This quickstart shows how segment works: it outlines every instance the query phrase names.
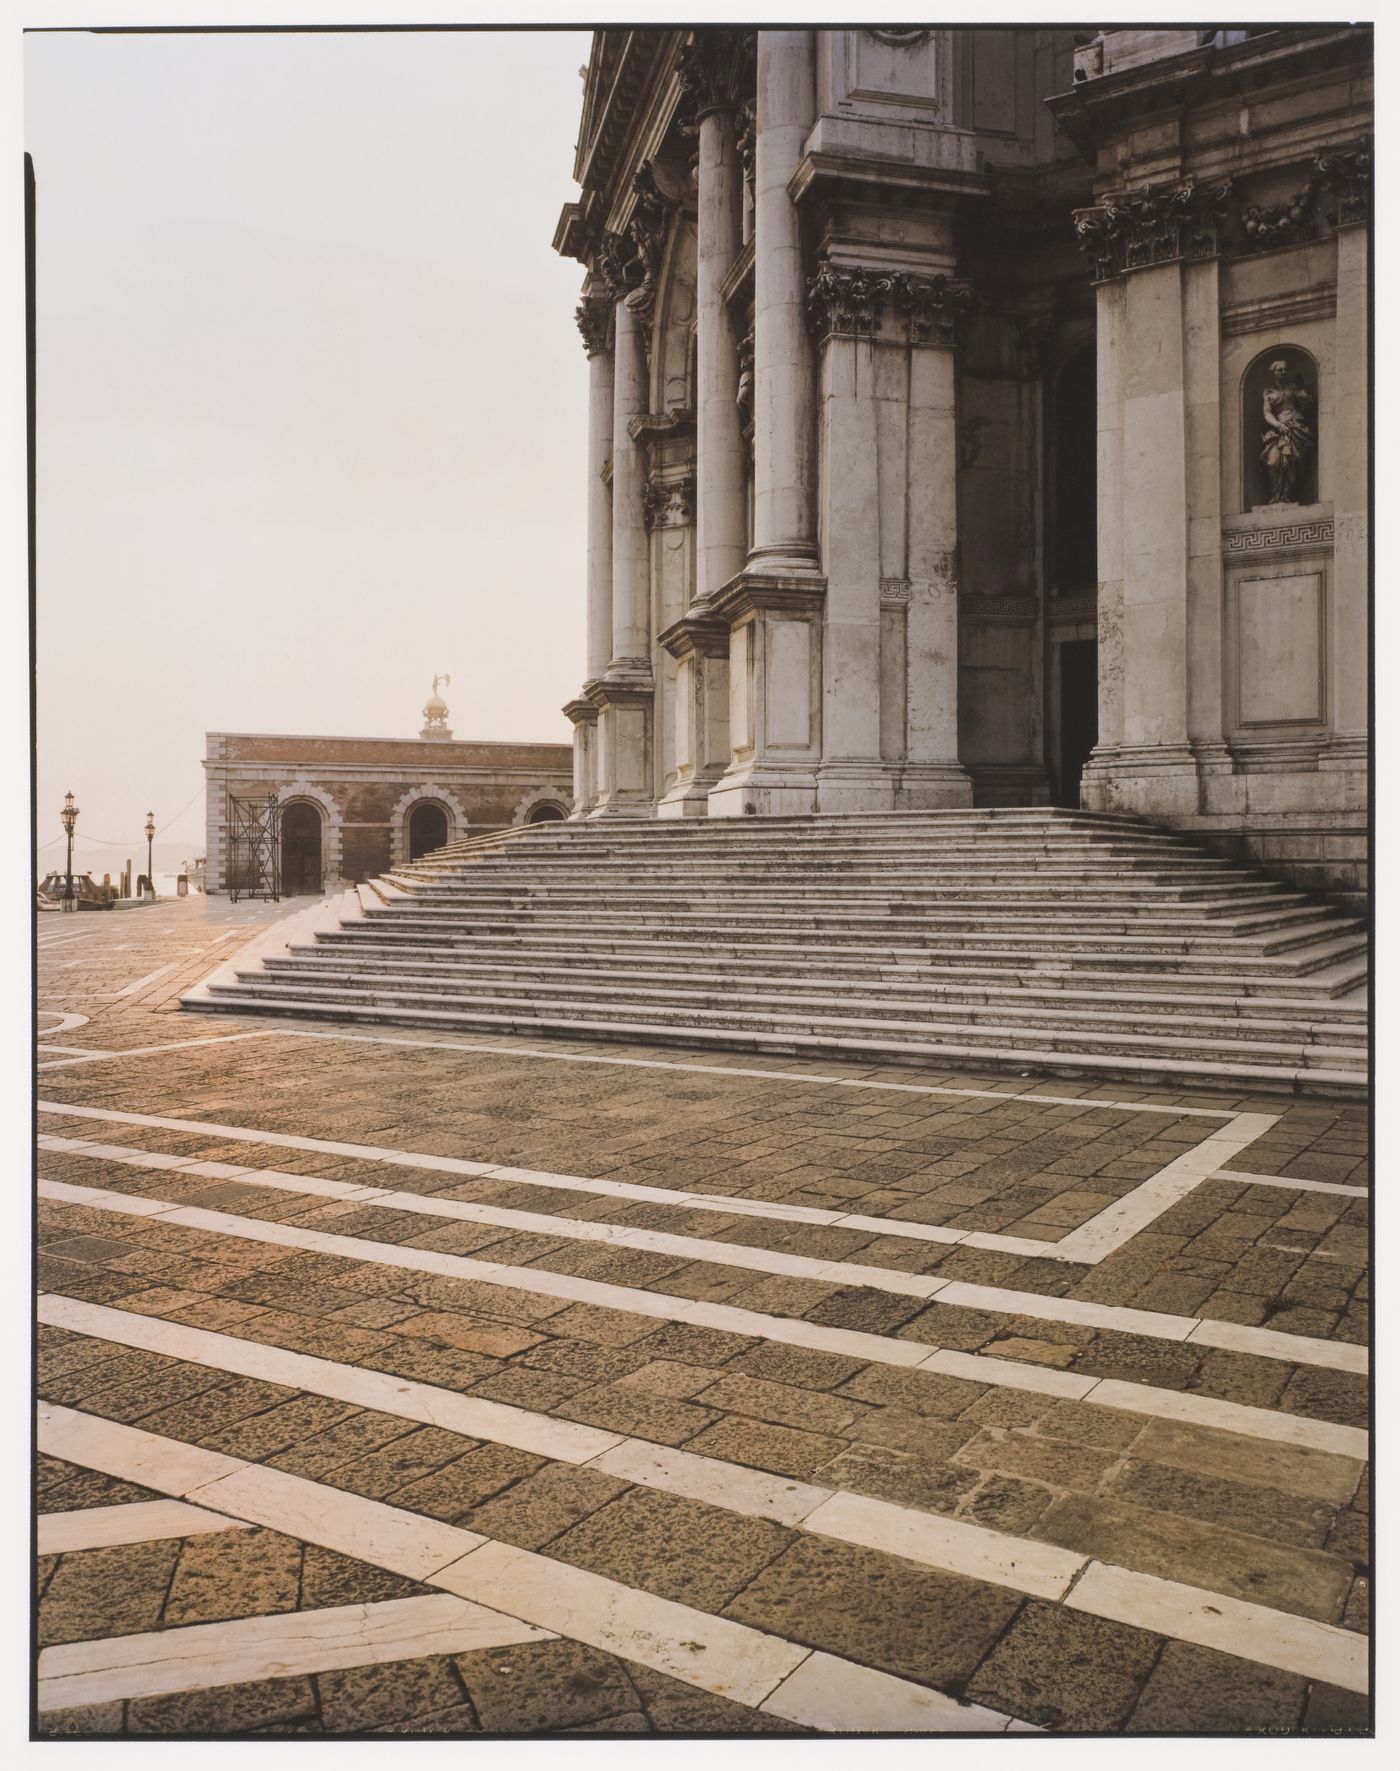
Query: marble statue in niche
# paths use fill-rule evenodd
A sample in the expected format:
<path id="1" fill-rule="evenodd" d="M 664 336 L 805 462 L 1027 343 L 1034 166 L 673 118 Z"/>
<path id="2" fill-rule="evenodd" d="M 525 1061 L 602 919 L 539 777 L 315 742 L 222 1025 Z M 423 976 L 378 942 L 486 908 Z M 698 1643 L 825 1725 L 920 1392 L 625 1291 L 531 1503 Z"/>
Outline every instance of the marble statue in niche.
<path id="1" fill-rule="evenodd" d="M 1312 456 L 1316 440 L 1312 424 L 1314 401 L 1284 359 L 1272 362 L 1263 397 L 1264 432 L 1262 457 L 1268 474 L 1269 501 L 1273 503 L 1298 503 L 1297 491 L 1302 471 Z"/>
<path id="2" fill-rule="evenodd" d="M 1244 392 L 1244 457 L 1246 504 L 1251 507 L 1312 504 L 1317 498 L 1316 369 L 1309 354 L 1297 348 L 1280 347 L 1257 358 L 1246 376 Z"/>

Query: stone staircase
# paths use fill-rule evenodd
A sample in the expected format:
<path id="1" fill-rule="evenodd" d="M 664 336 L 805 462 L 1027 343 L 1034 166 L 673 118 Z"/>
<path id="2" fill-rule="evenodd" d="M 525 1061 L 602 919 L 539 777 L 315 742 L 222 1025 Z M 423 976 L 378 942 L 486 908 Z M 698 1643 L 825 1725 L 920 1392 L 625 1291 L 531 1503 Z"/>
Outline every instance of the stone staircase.
<path id="1" fill-rule="evenodd" d="M 549 1035 L 933 1064 L 942 1068 L 1133 1079 L 1142 1086 L 1213 1085 L 1349 1095 L 1366 1089 L 1366 932 L 1361 922 L 1160 829 L 1124 817 L 1068 811 L 1001 809 L 763 819 L 544 825 L 457 844 L 314 908 L 185 996 L 186 1006 L 502 1034 Z"/>

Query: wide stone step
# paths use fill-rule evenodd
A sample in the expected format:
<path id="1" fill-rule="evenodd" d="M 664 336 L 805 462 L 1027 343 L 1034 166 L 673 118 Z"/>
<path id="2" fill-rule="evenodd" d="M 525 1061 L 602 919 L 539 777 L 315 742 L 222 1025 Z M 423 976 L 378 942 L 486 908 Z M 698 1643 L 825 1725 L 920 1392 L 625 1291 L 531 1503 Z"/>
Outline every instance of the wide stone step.
<path id="1" fill-rule="evenodd" d="M 1103 919 L 1089 929 L 1081 917 L 985 916 L 843 912 L 769 911 L 761 918 L 697 909 L 691 916 L 643 907 L 619 912 L 609 903 L 605 910 L 590 904 L 570 915 L 552 913 L 547 906 L 524 906 L 507 914 L 488 910 L 468 917 L 449 911 L 430 912 L 413 905 L 371 911 L 366 920 L 409 930 L 450 934 L 504 934 L 521 931 L 575 936 L 593 932 L 652 930 L 662 939 L 694 940 L 721 936 L 738 928 L 764 936 L 826 932 L 847 934 L 888 933 L 914 944 L 932 943 L 973 948 L 1015 940 L 1032 948 L 1053 941 L 1077 950 L 1279 954 L 1309 942 L 1343 937 L 1348 925 L 1324 913 L 1284 928 L 1258 932 L 1205 920 L 1164 919 L 1142 928 Z"/>
<path id="2" fill-rule="evenodd" d="M 532 977 L 526 972 L 466 980 L 448 972 L 421 975 L 337 969 L 296 957 L 267 962 L 278 983 L 310 993 L 345 989 L 372 993 L 378 1000 L 408 1002 L 433 998 L 468 1001 L 507 996 L 520 1000 L 603 1004 L 620 998 L 653 1006 L 727 1013 L 750 1009 L 787 1016 L 838 1014 L 870 1019 L 919 1020 L 919 1024 L 970 1025 L 990 1019 L 1044 1028 L 1176 1036 L 1189 1028 L 1192 1036 L 1354 1047 L 1365 1023 L 1349 1016 L 1339 1021 L 1212 1015 L 1195 1005 L 1173 1012 L 1144 1004 L 1115 1007 L 1101 997 L 1075 1006 L 1052 1006 L 1002 998 L 994 1004 L 962 1002 L 948 995 L 894 991 L 876 996 L 861 988 L 811 984 L 773 989 L 719 987 L 715 984 L 641 982 L 624 979 L 579 981 Z M 238 972 L 240 982 L 256 981 L 262 974 L 256 968 Z"/>
<path id="3" fill-rule="evenodd" d="M 1352 957 L 1329 961 L 1307 971 L 1270 962 L 1214 970 L 1172 970 L 1166 965 L 1101 969 L 1087 955 L 1067 959 L 1058 952 L 1035 961 L 1001 955 L 953 956 L 943 959 L 905 950 L 795 945 L 734 949 L 716 945 L 597 942 L 582 943 L 472 942 L 437 943 L 426 937 L 394 937 L 377 929 L 359 933 L 331 930 L 318 935 L 318 947 L 338 957 L 353 939 L 355 955 L 398 955 L 414 963 L 427 954 L 469 963 L 483 961 L 578 967 L 621 964 L 632 976 L 658 965 L 689 965 L 723 968 L 743 979 L 757 969 L 804 974 L 814 966 L 858 978 L 904 977 L 980 982 L 992 986 L 1057 984 L 1130 990 L 1232 993 L 1242 996 L 1286 988 L 1290 996 L 1332 997 L 1354 990 L 1366 980 L 1365 944 Z"/>
<path id="4" fill-rule="evenodd" d="M 1329 914 L 1308 901 L 1279 901 L 1264 895 L 1196 902 L 1124 901 L 1110 895 L 1096 897 L 1034 896 L 985 898 L 911 887 L 897 891 L 858 888 L 833 896 L 830 888 L 783 889 L 779 911 L 772 892 L 732 891 L 712 894 L 689 887 L 641 886 L 609 889 L 607 904 L 619 914 L 642 911 L 653 914 L 706 915 L 717 902 L 732 914 L 829 914 L 856 909 L 866 914 L 968 920 L 991 923 L 1009 920 L 1061 920 L 1091 912 L 1099 926 L 1111 921 L 1182 926 L 1228 919 L 1236 928 L 1265 928 L 1318 920 Z M 465 887 L 451 892 L 421 888 L 410 893 L 414 910 L 466 914 L 505 914 L 520 910 L 573 913 L 596 906 L 599 890 L 547 885 L 528 888 Z"/>
<path id="5" fill-rule="evenodd" d="M 921 943 L 875 939 L 814 942 L 788 930 L 785 939 L 724 935 L 724 931 L 690 932 L 667 928 L 644 936 L 631 927 L 621 933 L 564 925 L 498 930 L 479 928 L 457 930 L 398 928 L 387 918 L 375 916 L 353 927 L 322 931 L 318 938 L 329 943 L 368 939 L 448 946 L 466 953 L 481 945 L 497 948 L 513 944 L 561 954 L 580 949 L 623 955 L 671 951 L 683 956 L 716 954 L 754 960 L 817 951 L 864 959 L 877 957 L 888 963 L 965 963 L 1071 971 L 1086 966 L 1096 970 L 1119 958 L 1146 972 L 1178 968 L 1185 972 L 1210 970 L 1242 978 L 1292 976 L 1362 956 L 1368 951 L 1364 934 L 1328 938 L 1282 954 L 1262 953 L 1241 943 L 1227 944 L 1223 952 L 1198 952 L 1178 945 L 1165 952 L 1141 945 L 1116 952 L 1102 941 L 1077 947 L 1070 943 L 1022 941 L 1015 945 L 955 944 L 944 938 Z"/>
<path id="6" fill-rule="evenodd" d="M 985 1045 L 930 1038 L 922 1028 L 909 1037 L 892 1037 L 887 1027 L 874 1034 L 784 1031 L 755 1027 L 721 1029 L 672 1025 L 656 1019 L 592 1019 L 534 1012 L 496 1013 L 477 1007 L 444 1009 L 300 1000 L 271 990 L 228 991 L 190 1006 L 467 1032 L 714 1047 L 768 1054 L 875 1059 L 944 1068 L 966 1064 L 973 1069 L 1125 1079 L 1147 1086 L 1220 1086 L 1264 1091 L 1353 1097 L 1365 1092 L 1365 1069 L 1341 1064 L 1317 1065 L 1232 1058 L 1228 1052 L 1195 1053 L 1093 1052 L 1017 1042 L 1009 1028 Z"/>
<path id="7" fill-rule="evenodd" d="M 700 988 L 732 994 L 737 985 L 780 993 L 874 994 L 910 1002 L 1067 1006 L 1102 1012 L 1214 1015 L 1251 1020 L 1277 1018 L 1283 1025 L 1308 1017 L 1365 1027 L 1366 1007 L 1325 994 L 1276 996 L 1210 995 L 1200 988 L 1166 991 L 1161 978 L 1122 979 L 1112 974 L 1098 975 L 1097 987 L 1069 988 L 1058 975 L 1053 983 L 1008 984 L 991 977 L 902 966 L 839 969 L 804 960 L 756 971 L 749 963 L 707 960 L 693 969 L 677 969 L 659 955 L 620 966 L 591 955 L 571 955 L 566 964 L 556 955 L 520 952 L 464 961 L 451 948 L 402 952 L 361 942 L 354 948 L 352 972 L 337 945 L 291 945 L 286 954 L 264 961 L 272 971 L 313 970 L 319 975 L 453 978 L 464 983 L 516 980 L 654 988 Z"/>

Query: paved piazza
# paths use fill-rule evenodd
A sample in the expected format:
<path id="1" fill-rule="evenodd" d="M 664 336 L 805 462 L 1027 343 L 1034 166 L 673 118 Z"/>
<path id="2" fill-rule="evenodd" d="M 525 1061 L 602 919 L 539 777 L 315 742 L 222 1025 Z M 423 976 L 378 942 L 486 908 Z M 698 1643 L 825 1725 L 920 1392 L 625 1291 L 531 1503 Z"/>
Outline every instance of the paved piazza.
<path id="1" fill-rule="evenodd" d="M 179 1013 L 177 996 L 280 909 L 196 898 L 129 913 L 40 918 L 39 1728 L 49 1734 L 955 1731 L 1357 1732 L 1368 1726 L 1366 1111 L 1353 1105 L 723 1055 L 449 1036 Z"/>

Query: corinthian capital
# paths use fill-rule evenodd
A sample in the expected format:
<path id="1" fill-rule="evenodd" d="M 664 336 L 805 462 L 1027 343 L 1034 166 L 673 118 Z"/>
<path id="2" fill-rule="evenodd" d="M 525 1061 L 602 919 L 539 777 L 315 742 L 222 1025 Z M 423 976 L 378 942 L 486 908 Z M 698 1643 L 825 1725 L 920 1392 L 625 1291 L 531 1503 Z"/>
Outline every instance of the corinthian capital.
<path id="1" fill-rule="evenodd" d="M 1328 216 L 1335 226 L 1366 224 L 1370 219 L 1371 201 L 1372 149 L 1369 141 L 1352 150 L 1324 153 L 1315 162 L 1316 171 L 1322 182 L 1330 188 L 1335 201 L 1335 210 Z"/>
<path id="2" fill-rule="evenodd" d="M 859 266 L 840 269 L 823 263 L 808 284 L 808 316 L 818 336 L 871 337 L 879 330 L 882 306 L 893 289 L 893 274 L 873 272 Z"/>
<path id="3" fill-rule="evenodd" d="M 968 283 L 943 276 L 926 277 L 900 271 L 892 279 L 892 292 L 896 307 L 907 317 L 910 344 L 952 346 L 956 341 L 958 323 L 976 307 L 974 292 Z"/>
<path id="4" fill-rule="evenodd" d="M 615 309 L 614 301 L 605 295 L 590 295 L 582 298 L 575 315 L 583 340 L 585 351 L 589 357 L 609 351 L 612 347 L 612 337 Z"/>
<path id="5" fill-rule="evenodd" d="M 1221 228 L 1232 189 L 1230 181 L 1204 187 L 1187 181 L 1178 185 L 1157 185 L 1133 192 L 1103 196 L 1094 207 L 1074 211 L 1074 226 L 1079 243 L 1089 259 L 1094 280 L 1099 282 L 1127 271 L 1177 261 L 1214 257 L 1219 249 Z"/>
<path id="6" fill-rule="evenodd" d="M 726 27 L 697 29 L 691 42 L 682 49 L 675 67 L 679 83 L 697 120 L 714 111 L 734 108 L 740 100 L 748 80 L 755 47 L 753 33 Z"/>

